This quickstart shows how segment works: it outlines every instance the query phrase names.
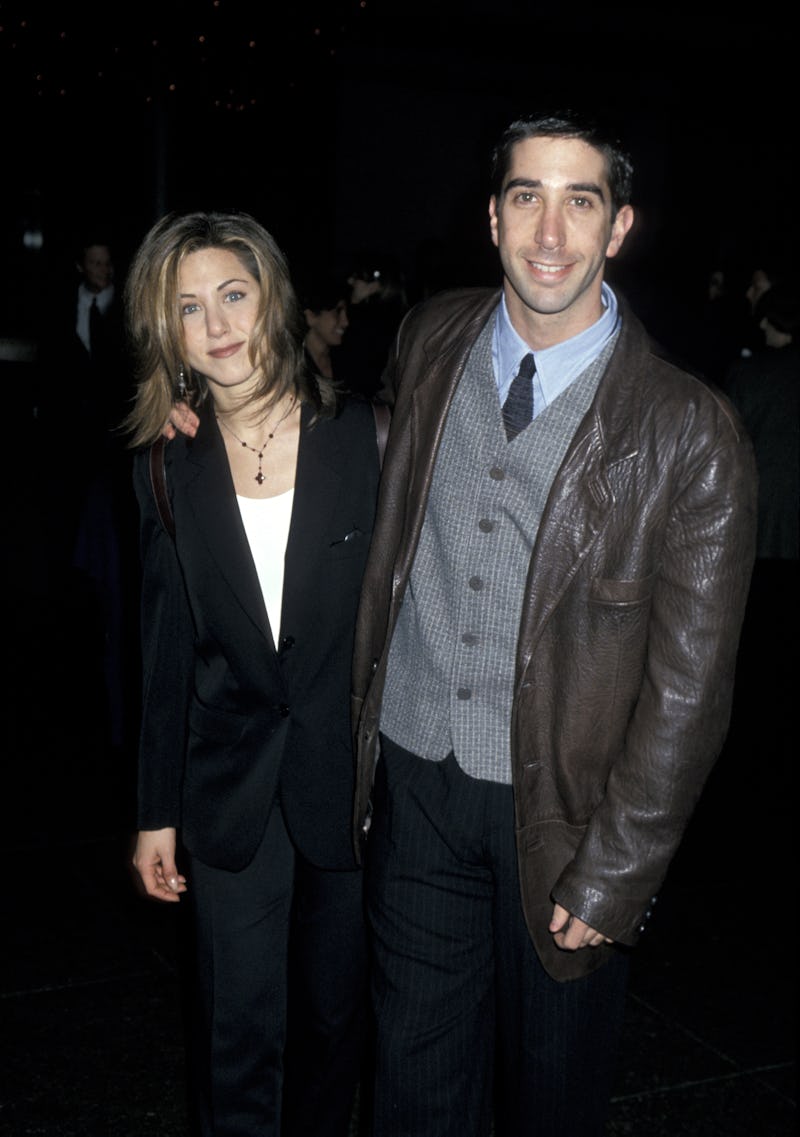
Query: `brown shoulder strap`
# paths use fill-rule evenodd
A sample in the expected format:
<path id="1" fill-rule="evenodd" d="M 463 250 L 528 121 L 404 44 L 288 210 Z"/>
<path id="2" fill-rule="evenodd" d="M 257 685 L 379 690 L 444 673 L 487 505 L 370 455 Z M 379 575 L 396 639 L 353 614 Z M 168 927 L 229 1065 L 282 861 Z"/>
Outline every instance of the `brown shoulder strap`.
<path id="1" fill-rule="evenodd" d="M 164 460 L 164 447 L 167 440 L 161 435 L 151 446 L 149 456 L 149 465 L 151 484 L 155 500 L 163 527 L 174 540 L 175 534 L 174 520 L 167 490 Z"/>
<path id="2" fill-rule="evenodd" d="M 378 446 L 380 464 L 382 467 L 391 418 L 391 413 L 390 409 L 387 405 L 373 401 L 371 405 L 374 413 Z"/>

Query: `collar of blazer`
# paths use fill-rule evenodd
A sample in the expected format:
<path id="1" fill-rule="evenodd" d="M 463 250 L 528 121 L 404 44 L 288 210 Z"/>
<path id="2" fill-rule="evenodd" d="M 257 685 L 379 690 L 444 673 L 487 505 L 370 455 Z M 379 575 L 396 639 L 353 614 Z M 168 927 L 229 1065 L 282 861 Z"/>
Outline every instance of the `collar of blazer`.
<path id="1" fill-rule="evenodd" d="M 618 341 L 591 405 L 574 435 L 549 494 L 532 557 L 523 619 L 531 642 L 580 566 L 606 522 L 614 503 L 609 474 L 612 465 L 633 459 L 638 452 L 644 400 L 655 393 L 651 375 L 656 364 L 647 333 L 623 299 L 619 298 L 622 326 Z M 408 536 L 407 557 L 412 557 L 421 524 L 446 413 L 476 337 L 499 303 L 499 291 L 470 290 L 435 299 L 420 316 L 431 329 L 430 334 L 410 335 L 408 345 L 400 344 L 400 368 L 406 379 L 415 376 L 410 405 L 398 397 L 395 416 L 400 424 L 410 409 L 412 423 L 407 475 L 417 486 L 409 494 L 417 506 Z M 420 349 L 429 361 L 418 366 L 403 355 Z M 570 526 L 560 524 L 564 516 L 570 517 Z"/>
<path id="2" fill-rule="evenodd" d="M 173 462 L 169 477 L 174 480 L 174 493 L 184 495 L 198 536 L 204 543 L 237 600 L 260 631 L 274 647 L 262 593 L 238 506 L 223 439 L 211 408 L 203 408 L 196 438 L 184 441 L 185 463 Z M 318 534 L 331 514 L 341 487 L 341 470 L 348 460 L 345 443 L 338 432 L 327 429 L 325 420 L 316 426 L 311 423 L 313 410 L 305 404 L 301 409 L 301 425 L 291 526 L 287 548 L 284 591 L 284 614 L 305 589 L 314 587 L 315 574 L 320 571 Z"/>

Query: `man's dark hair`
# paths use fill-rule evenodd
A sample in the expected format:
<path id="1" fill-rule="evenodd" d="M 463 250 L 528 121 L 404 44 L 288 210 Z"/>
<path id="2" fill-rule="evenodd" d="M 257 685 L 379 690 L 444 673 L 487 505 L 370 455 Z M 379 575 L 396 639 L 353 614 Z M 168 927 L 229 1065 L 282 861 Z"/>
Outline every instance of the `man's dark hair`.
<path id="1" fill-rule="evenodd" d="M 507 126 L 494 149 L 492 156 L 491 179 L 491 191 L 499 201 L 510 163 L 513 148 L 518 142 L 535 137 L 558 137 L 579 139 L 596 149 L 605 160 L 613 213 L 631 201 L 633 166 L 630 156 L 619 141 L 608 134 L 595 121 L 568 110 L 554 113 L 519 118 Z"/>

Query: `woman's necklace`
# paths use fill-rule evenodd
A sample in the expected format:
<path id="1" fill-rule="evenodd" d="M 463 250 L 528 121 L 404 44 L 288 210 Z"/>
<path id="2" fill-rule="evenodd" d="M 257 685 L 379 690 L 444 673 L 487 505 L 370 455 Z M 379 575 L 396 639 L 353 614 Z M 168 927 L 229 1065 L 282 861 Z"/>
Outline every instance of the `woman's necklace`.
<path id="1" fill-rule="evenodd" d="M 283 421 L 291 414 L 295 407 L 295 398 L 293 397 L 288 408 L 267 435 L 260 447 L 254 447 L 238 437 L 221 416 L 216 415 L 217 420 L 240 445 L 256 454 L 258 459 L 258 471 L 254 479 L 260 486 L 266 480 L 262 468 L 262 461 L 266 447 Z"/>

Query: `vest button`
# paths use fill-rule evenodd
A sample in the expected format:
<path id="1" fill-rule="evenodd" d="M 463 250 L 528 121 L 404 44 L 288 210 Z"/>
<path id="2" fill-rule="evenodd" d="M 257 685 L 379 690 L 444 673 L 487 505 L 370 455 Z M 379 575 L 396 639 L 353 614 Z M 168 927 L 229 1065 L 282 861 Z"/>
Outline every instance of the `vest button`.
<path id="1" fill-rule="evenodd" d="M 505 472 L 502 468 L 496 467 L 492 467 L 489 471 L 489 476 L 492 480 L 499 481 L 504 480 L 505 476 Z"/>
<path id="2" fill-rule="evenodd" d="M 280 704 L 278 709 L 280 716 L 284 718 L 289 716 L 290 712 L 290 707 L 286 704 Z"/>
<path id="3" fill-rule="evenodd" d="M 469 646 L 473 646 L 478 643 L 479 638 L 477 634 L 473 633 L 464 633 L 461 638 L 462 643 Z"/>
<path id="4" fill-rule="evenodd" d="M 474 576 L 470 578 L 468 583 L 470 588 L 474 591 L 480 591 L 483 587 L 483 583 L 482 579 L 478 576 Z"/>
<path id="5" fill-rule="evenodd" d="M 462 701 L 468 701 L 471 697 L 471 690 L 467 688 L 458 688 L 456 694 L 458 699 Z"/>
<path id="6" fill-rule="evenodd" d="M 494 527 L 494 523 L 490 520 L 484 518 L 479 521 L 478 526 L 480 531 L 484 533 L 489 533 L 493 531 Z"/>

